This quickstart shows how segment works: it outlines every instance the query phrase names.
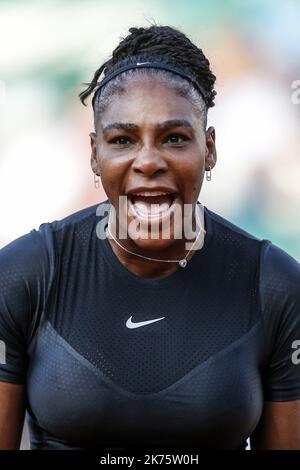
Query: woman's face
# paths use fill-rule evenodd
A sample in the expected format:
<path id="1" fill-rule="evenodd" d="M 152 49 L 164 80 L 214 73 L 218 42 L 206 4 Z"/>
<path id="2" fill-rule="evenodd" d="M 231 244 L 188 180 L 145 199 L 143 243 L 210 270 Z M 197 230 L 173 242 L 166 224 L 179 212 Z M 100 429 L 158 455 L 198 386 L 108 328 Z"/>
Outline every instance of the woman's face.
<path id="1" fill-rule="evenodd" d="M 108 198 L 116 210 L 117 220 L 124 228 L 124 220 L 128 227 L 140 224 L 143 228 L 143 235 L 136 236 L 134 243 L 140 247 L 155 250 L 164 249 L 174 243 L 176 229 L 174 210 L 181 209 L 183 221 L 185 204 L 195 208 L 203 181 L 205 170 L 215 167 L 216 159 L 214 129 L 210 128 L 205 132 L 202 119 L 189 99 L 183 97 L 157 79 L 149 78 L 139 78 L 125 87 L 125 91 L 115 95 L 96 123 L 96 133 L 91 133 L 91 163 L 93 171 L 101 175 L 102 184 Z M 162 238 L 161 233 L 163 220 L 171 222 L 169 238 Z M 125 208 L 119 208 L 119 196 L 125 196 L 128 203 Z M 151 222 L 160 234 L 154 238 L 150 236 Z M 149 236 L 145 237 L 145 226 Z"/>

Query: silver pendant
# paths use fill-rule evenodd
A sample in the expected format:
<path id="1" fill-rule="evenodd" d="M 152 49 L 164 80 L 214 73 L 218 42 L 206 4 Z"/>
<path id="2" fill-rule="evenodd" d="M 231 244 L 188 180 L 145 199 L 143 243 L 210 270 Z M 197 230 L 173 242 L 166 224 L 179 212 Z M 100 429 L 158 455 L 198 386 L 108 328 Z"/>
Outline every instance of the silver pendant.
<path id="1" fill-rule="evenodd" d="M 187 264 L 187 260 L 185 259 L 181 259 L 179 262 L 179 266 L 183 268 L 185 268 Z"/>

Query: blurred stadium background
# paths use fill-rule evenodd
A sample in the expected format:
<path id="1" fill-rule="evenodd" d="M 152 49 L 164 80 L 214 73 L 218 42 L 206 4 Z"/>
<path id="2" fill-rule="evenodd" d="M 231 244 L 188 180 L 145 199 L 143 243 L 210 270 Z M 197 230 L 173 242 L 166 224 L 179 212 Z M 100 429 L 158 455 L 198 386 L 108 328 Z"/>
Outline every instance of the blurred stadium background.
<path id="1" fill-rule="evenodd" d="M 146 26 L 153 22 L 175 26 L 187 34 L 206 54 L 217 77 L 216 87 L 217 91 L 216 106 L 209 111 L 209 125 L 215 125 L 218 155 L 218 162 L 212 173 L 212 182 L 204 182 L 200 198 L 201 202 L 214 211 L 257 236 L 271 240 L 300 261 L 300 135 L 299 128 L 300 106 L 292 103 L 292 82 L 300 78 L 300 0 L 126 0 L 59 0 L 0 0 L 0 247 L 45 222 L 54 220 L 105 199 L 104 191 L 94 189 L 90 160 L 89 133 L 93 129 L 91 105 L 84 109 L 77 96 L 83 88 L 82 83 L 90 80 L 96 68 L 107 59 L 121 37 L 126 35 L 130 26 Z M 22 448 L 29 447 L 26 432 L 23 437 Z"/>

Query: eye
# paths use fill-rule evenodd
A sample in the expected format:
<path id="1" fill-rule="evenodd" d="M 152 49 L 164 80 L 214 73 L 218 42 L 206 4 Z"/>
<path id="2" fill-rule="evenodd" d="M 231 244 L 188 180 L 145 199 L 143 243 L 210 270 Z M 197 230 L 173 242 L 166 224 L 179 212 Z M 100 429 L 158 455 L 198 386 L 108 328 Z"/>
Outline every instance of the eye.
<path id="1" fill-rule="evenodd" d="M 109 140 L 109 142 L 110 144 L 125 145 L 132 142 L 127 136 L 119 136 Z"/>
<path id="2" fill-rule="evenodd" d="M 179 143 L 179 144 L 189 140 L 191 140 L 186 136 L 182 134 L 174 133 L 168 135 L 165 140 L 175 144 Z"/>

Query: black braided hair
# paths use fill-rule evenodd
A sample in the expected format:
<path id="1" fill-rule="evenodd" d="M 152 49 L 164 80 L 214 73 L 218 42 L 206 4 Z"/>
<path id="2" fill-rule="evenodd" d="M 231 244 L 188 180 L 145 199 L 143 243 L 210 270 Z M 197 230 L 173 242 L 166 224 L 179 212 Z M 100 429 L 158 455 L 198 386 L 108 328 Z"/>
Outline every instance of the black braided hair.
<path id="1" fill-rule="evenodd" d="M 114 50 L 110 59 L 103 63 L 96 71 L 92 80 L 84 91 L 79 94 L 81 102 L 85 105 L 85 101 L 90 94 L 95 91 L 92 103 L 94 111 L 96 111 L 96 99 L 98 102 L 98 94 L 102 95 L 102 90 L 109 86 L 112 81 L 117 87 L 108 95 L 109 97 L 116 88 L 123 89 L 120 85 L 120 75 L 125 76 L 132 76 L 133 73 L 153 73 L 170 76 L 171 73 L 177 82 L 186 82 L 188 81 L 167 71 L 154 69 L 132 69 L 122 73 L 110 81 L 100 89 L 101 93 L 97 93 L 97 88 L 101 74 L 104 74 L 101 79 L 120 67 L 126 65 L 139 61 L 145 61 L 163 58 L 164 63 L 168 63 L 172 65 L 178 66 L 196 79 L 203 89 L 206 104 L 206 108 L 213 107 L 215 94 L 214 85 L 216 78 L 210 69 L 210 64 L 208 60 L 201 49 L 194 45 L 186 35 L 180 31 L 170 26 L 163 26 L 153 25 L 147 28 L 139 27 L 131 27 L 129 30 L 130 34 L 123 38 L 119 44 Z M 189 81 L 188 88 L 195 88 Z"/>

